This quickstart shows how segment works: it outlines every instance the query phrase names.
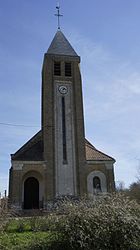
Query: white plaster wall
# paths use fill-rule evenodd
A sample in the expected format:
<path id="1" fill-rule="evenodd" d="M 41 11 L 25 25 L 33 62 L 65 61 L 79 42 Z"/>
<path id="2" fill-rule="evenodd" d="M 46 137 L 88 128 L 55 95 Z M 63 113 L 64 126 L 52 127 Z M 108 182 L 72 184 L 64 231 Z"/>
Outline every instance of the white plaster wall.
<path id="1" fill-rule="evenodd" d="M 102 193 L 106 193 L 107 191 L 107 186 L 106 177 L 104 173 L 100 171 L 94 171 L 90 173 L 87 177 L 87 184 L 88 196 L 90 197 L 94 197 L 95 191 L 93 187 L 93 178 L 96 176 L 100 178 L 101 183 L 101 187 Z"/>
<path id="2" fill-rule="evenodd" d="M 75 167 L 76 169 L 75 158 L 75 150 L 74 129 L 74 122 L 72 104 L 73 103 L 72 96 L 72 83 L 60 82 L 55 82 L 54 85 L 54 102 L 55 106 L 54 106 L 55 128 L 55 170 L 56 192 L 56 198 L 57 196 L 68 195 L 75 195 L 77 194 L 76 185 L 76 172 Z M 65 103 L 66 125 L 66 137 L 67 157 L 67 164 L 63 164 L 63 151 L 62 130 L 62 96 L 66 97 L 65 98 Z M 67 93 L 63 95 L 59 91 L 59 87 L 63 85 L 67 87 Z"/>

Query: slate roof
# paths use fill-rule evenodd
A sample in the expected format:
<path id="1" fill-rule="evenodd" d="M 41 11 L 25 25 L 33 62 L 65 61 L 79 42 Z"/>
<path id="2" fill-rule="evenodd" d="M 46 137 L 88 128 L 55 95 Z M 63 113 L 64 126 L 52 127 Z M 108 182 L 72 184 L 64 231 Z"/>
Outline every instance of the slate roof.
<path id="1" fill-rule="evenodd" d="M 42 131 L 40 131 L 35 135 L 25 144 L 14 154 L 11 155 L 12 160 L 19 161 L 43 161 L 43 142 Z M 111 157 L 96 149 L 89 141 L 85 139 L 86 156 L 86 160 L 91 161 L 114 161 L 115 163 L 115 160 Z"/>
<path id="2" fill-rule="evenodd" d="M 14 154 L 11 155 L 11 159 L 13 160 L 20 161 L 43 161 L 43 144 L 42 131 L 40 131 L 36 134 L 25 144 Z"/>
<path id="3" fill-rule="evenodd" d="M 78 56 L 74 49 L 73 49 L 71 45 L 64 35 L 61 31 L 57 31 L 55 35 L 47 52 L 47 54 L 61 55 L 74 56 Z"/>

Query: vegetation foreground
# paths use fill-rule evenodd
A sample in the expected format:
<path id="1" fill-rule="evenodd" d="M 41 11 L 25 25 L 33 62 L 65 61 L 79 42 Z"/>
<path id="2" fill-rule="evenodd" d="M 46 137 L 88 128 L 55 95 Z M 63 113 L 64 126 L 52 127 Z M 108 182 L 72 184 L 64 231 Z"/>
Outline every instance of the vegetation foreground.
<path id="1" fill-rule="evenodd" d="M 90 201 L 84 200 L 76 202 L 68 201 L 67 200 L 60 202 L 54 212 L 45 217 L 17 218 L 7 218 L 6 215 L 1 216 L 0 233 L 0 249 L 4 250 L 9 249 L 14 250 L 23 249 L 42 250 L 40 249 L 53 250 L 70 250 L 68 249 L 88 250 L 140 250 L 140 206 L 135 201 L 131 201 L 121 194 L 114 195 L 100 198 L 95 201 Z"/>

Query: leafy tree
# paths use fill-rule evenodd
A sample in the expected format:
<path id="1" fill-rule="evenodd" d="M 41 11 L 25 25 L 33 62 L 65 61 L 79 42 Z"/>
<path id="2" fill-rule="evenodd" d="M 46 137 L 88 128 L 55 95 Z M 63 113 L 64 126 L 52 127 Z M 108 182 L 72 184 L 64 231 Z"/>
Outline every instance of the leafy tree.
<path id="1" fill-rule="evenodd" d="M 140 202 L 140 181 L 139 181 L 132 183 L 130 186 L 128 192 L 127 190 L 127 194 L 132 198 L 130 199 L 135 199 L 139 204 Z"/>

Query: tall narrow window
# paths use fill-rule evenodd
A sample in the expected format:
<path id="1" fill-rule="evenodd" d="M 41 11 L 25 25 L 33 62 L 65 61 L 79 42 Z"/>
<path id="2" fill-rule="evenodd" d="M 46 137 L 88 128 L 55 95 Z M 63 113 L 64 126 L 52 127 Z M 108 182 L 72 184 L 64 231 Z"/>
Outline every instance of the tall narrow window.
<path id="1" fill-rule="evenodd" d="M 59 62 L 54 62 L 54 75 L 57 76 L 61 76 L 61 63 Z"/>
<path id="2" fill-rule="evenodd" d="M 97 176 L 96 175 L 93 179 L 93 186 L 95 193 L 99 194 L 97 193 L 101 192 L 101 182 L 99 177 Z"/>
<path id="3" fill-rule="evenodd" d="M 66 62 L 65 65 L 65 76 L 71 77 L 72 73 L 71 67 L 71 63 L 70 62 Z"/>
<path id="4" fill-rule="evenodd" d="M 65 163 L 66 165 L 67 161 L 67 149 L 66 145 L 67 147 L 66 142 L 66 125 L 65 110 L 65 99 L 66 98 L 62 97 L 62 138 L 63 142 L 62 140 L 63 146 L 63 163 Z"/>

